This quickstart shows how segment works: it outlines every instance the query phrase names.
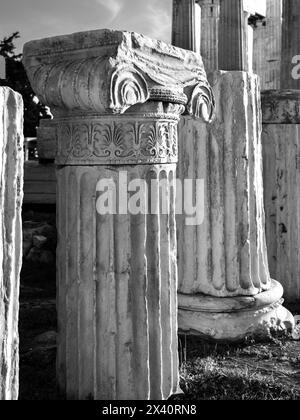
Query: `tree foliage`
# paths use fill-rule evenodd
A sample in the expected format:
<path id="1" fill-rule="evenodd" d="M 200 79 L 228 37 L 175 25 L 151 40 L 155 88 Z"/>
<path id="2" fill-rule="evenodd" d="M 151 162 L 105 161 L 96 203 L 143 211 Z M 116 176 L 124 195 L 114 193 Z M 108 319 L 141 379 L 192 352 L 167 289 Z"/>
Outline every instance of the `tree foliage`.
<path id="1" fill-rule="evenodd" d="M 36 137 L 36 128 L 39 124 L 39 120 L 42 118 L 49 118 L 49 112 L 47 107 L 46 107 L 38 101 L 32 89 L 23 65 L 22 62 L 22 54 L 16 54 L 16 49 L 15 42 L 20 36 L 19 32 L 15 32 L 1 41 L 0 42 L 0 53 L 6 60 L 6 79 L 0 79 L 0 86 L 7 86 L 18 92 L 22 95 L 24 104 L 24 137 Z"/>

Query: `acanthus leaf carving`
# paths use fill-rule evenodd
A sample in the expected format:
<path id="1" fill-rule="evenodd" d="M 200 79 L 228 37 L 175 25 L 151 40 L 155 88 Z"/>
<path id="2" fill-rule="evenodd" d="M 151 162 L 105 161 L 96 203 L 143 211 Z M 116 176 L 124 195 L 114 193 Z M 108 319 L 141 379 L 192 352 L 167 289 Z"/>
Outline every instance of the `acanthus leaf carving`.
<path id="1" fill-rule="evenodd" d="M 92 118 L 83 120 L 82 123 L 78 117 L 69 122 L 66 120 L 57 121 L 58 152 L 56 156 L 56 164 L 90 164 L 94 165 L 101 164 L 133 164 L 137 162 L 142 163 L 176 163 L 178 155 L 177 132 L 177 119 L 160 118 L 153 120 L 146 118 L 131 120 L 122 117 L 119 122 L 105 118 Z"/>

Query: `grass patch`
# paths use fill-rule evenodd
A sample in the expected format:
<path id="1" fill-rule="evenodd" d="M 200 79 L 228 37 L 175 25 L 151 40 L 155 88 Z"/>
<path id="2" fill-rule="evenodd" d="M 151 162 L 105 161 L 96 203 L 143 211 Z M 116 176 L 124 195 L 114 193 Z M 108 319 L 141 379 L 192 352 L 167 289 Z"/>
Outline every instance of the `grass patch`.
<path id="1" fill-rule="evenodd" d="M 181 365 L 180 374 L 180 385 L 184 395 L 176 398 L 188 400 L 300 400 L 300 369 L 299 344 L 288 341 L 274 340 L 268 343 L 245 343 L 237 345 L 213 344 L 202 341 L 196 337 L 186 337 L 185 351 L 186 359 Z"/>

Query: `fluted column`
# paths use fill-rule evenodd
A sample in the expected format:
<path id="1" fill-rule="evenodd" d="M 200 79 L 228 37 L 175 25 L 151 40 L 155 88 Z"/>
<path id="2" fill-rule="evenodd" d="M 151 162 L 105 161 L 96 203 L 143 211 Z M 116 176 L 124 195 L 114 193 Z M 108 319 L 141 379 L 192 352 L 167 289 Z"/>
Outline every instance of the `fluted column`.
<path id="1" fill-rule="evenodd" d="M 21 210 L 23 195 L 23 103 L 21 95 L 5 87 L 0 87 L 0 210 L 0 330 L 0 400 L 17 400 L 19 389 L 19 345 L 18 322 L 19 300 L 19 279 L 22 260 L 22 235 Z"/>
<path id="2" fill-rule="evenodd" d="M 247 48 L 248 20 L 244 14 L 243 0 L 220 0 L 220 10 L 219 31 L 218 54 L 219 64 L 218 68 L 222 70 L 248 70 Z"/>
<path id="3" fill-rule="evenodd" d="M 178 47 L 193 51 L 196 51 L 196 41 L 195 37 L 196 35 L 195 24 L 196 26 L 195 17 L 195 0 L 173 0 L 172 33 L 172 44 Z"/>
<path id="4" fill-rule="evenodd" d="M 282 49 L 281 72 L 281 89 L 300 89 L 300 33 L 299 29 L 300 25 L 300 4 L 298 0 L 283 0 L 282 31 Z"/>
<path id="5" fill-rule="evenodd" d="M 254 32 L 254 72 L 260 76 L 261 80 L 261 89 L 264 90 L 279 89 L 280 87 L 281 46 L 282 40 L 282 0 L 267 0 L 267 10 L 265 20 L 257 22 Z"/>
<path id="6" fill-rule="evenodd" d="M 198 0 L 198 4 L 200 5 L 201 9 L 201 53 L 203 60 L 205 69 L 207 73 L 214 71 L 218 69 L 218 35 L 219 21 L 220 7 L 219 0 Z"/>
<path id="7" fill-rule="evenodd" d="M 277 282 L 272 280 L 269 273 L 265 235 L 265 219 L 263 201 L 263 193 L 261 131 L 259 87 L 257 76 L 242 72 L 218 72 L 213 83 L 216 100 L 216 116 L 211 125 L 206 125 L 189 118 L 184 118 L 179 127 L 179 160 L 178 173 L 180 179 L 196 179 L 203 180 L 203 193 L 199 199 L 199 209 L 202 209 L 202 216 L 194 226 L 187 225 L 184 215 L 177 218 L 178 231 L 179 312 L 179 329 L 183 332 L 195 333 L 217 340 L 238 340 L 253 335 L 267 335 L 272 330 L 292 329 L 293 321 L 291 316 L 282 306 L 282 288 Z"/>
<path id="8" fill-rule="evenodd" d="M 206 115 L 209 88 L 201 59 L 198 55 L 133 33 L 103 30 L 31 42 L 24 47 L 24 62 L 32 85 L 39 97 L 51 107 L 54 117 L 51 123 L 55 129 L 57 142 L 56 158 L 58 186 L 58 248 L 57 257 L 58 279 L 58 346 L 57 371 L 60 390 L 70 399 L 166 399 L 178 389 L 177 316 L 177 253 L 175 221 L 176 165 L 178 159 L 177 144 L 177 124 L 181 113 L 185 110 L 194 116 Z"/>

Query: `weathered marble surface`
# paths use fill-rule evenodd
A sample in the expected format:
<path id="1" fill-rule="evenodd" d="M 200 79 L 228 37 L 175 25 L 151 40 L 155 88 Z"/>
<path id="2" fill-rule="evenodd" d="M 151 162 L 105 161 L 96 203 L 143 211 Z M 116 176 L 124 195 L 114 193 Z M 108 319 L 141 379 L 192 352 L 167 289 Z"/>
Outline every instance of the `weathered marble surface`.
<path id="1" fill-rule="evenodd" d="M 300 90 L 269 90 L 262 92 L 262 114 L 263 124 L 300 124 Z"/>
<path id="2" fill-rule="evenodd" d="M 177 156 L 177 131 L 156 131 L 153 147 L 162 147 L 164 139 L 174 134 L 176 145 L 171 163 L 153 164 L 151 155 L 140 164 L 121 165 L 118 157 L 106 164 L 100 156 L 98 163 L 91 155 L 89 163 L 76 165 L 76 156 L 65 165 L 59 165 L 57 170 L 58 188 L 58 279 L 59 283 L 58 296 L 59 339 L 58 346 L 58 373 L 60 388 L 71 399 L 166 399 L 178 390 L 177 321 L 177 275 L 174 192 L 170 191 L 168 197 L 169 215 L 152 215 L 112 214 L 102 215 L 96 213 L 97 183 L 103 179 L 112 179 L 127 201 L 131 195 L 119 183 L 119 174 L 126 172 L 128 180 L 137 179 L 146 180 L 150 191 L 150 182 L 154 179 L 175 179 Z M 138 108 L 139 112 L 127 113 L 125 117 L 98 116 L 96 121 L 113 129 L 122 119 L 123 125 L 117 136 L 112 134 L 112 142 L 125 140 L 127 135 L 125 127 L 134 121 L 150 124 L 163 123 L 164 117 L 158 112 L 163 106 L 160 102 L 150 102 Z M 165 115 L 176 125 L 182 108 L 181 104 L 164 106 Z M 82 123 L 87 124 L 88 116 Z M 137 142 L 136 153 L 140 150 Z"/>
<path id="3" fill-rule="evenodd" d="M 177 255 L 175 219 L 175 187 L 166 192 L 165 198 L 170 209 L 169 214 L 129 214 L 126 210 L 115 214 L 98 214 L 96 208 L 99 194 L 96 187 L 100 180 L 111 178 L 126 199 L 132 195 L 117 183 L 120 172 L 126 172 L 128 180 L 139 178 L 149 184 L 163 179 L 174 180 L 178 155 L 177 124 L 182 111 L 208 121 L 214 112 L 214 99 L 199 55 L 133 33 L 102 30 L 37 41 L 27 44 L 24 51 L 24 63 L 36 93 L 51 107 L 54 119 L 46 124 L 54 127 L 57 141 L 56 157 L 58 185 L 58 249 L 57 256 L 58 278 L 58 375 L 60 390 L 71 399 L 165 399 L 177 391 L 179 381 L 177 342 Z"/>
<path id="4" fill-rule="evenodd" d="M 263 126 L 262 139 L 264 163 L 264 196 L 266 216 L 266 232 L 270 271 L 272 276 L 278 280 L 283 285 L 285 298 L 292 303 L 300 300 L 300 180 L 300 95 L 300 91 L 274 91 L 262 93 L 263 115 Z"/>
<path id="5" fill-rule="evenodd" d="M 21 210 L 23 195 L 23 106 L 22 97 L 17 93 L 6 87 L 0 87 L 0 217 L 1 224 L 0 231 L 0 400 L 14 400 L 18 399 L 19 377 L 19 345 L 18 322 L 19 298 L 19 280 L 22 258 L 22 239 Z"/>
<path id="6" fill-rule="evenodd" d="M 95 194 L 97 181 L 104 178 L 113 178 L 117 184 L 120 171 L 126 171 L 131 179 L 175 178 L 176 164 L 163 165 L 143 165 L 126 168 L 117 166 L 109 168 L 104 166 L 84 167 L 66 166 L 58 169 L 58 209 L 59 219 L 58 276 L 59 280 L 58 301 L 59 313 L 58 371 L 60 388 L 66 391 L 68 398 L 83 399 L 90 397 L 96 399 L 165 399 L 178 390 L 177 321 L 177 274 L 174 195 L 170 194 L 169 203 L 171 210 L 170 215 L 100 215 L 95 213 Z"/>
<path id="7" fill-rule="evenodd" d="M 186 226 L 183 216 L 177 217 L 178 235 L 179 310 L 179 327 L 181 331 L 203 334 L 215 339 L 238 339 L 249 334 L 261 333 L 261 328 L 268 334 L 268 328 L 273 328 L 273 317 L 282 328 L 292 328 L 292 319 L 285 309 L 278 309 L 281 305 L 282 291 L 276 282 L 271 282 L 268 265 L 265 235 L 265 217 L 263 203 L 262 152 L 261 137 L 261 122 L 259 86 L 257 76 L 243 72 L 216 72 L 213 85 L 216 101 L 216 117 L 211 126 L 184 116 L 179 126 L 179 157 L 178 174 L 181 179 L 187 178 L 204 179 L 204 222 L 198 226 Z M 252 308 L 238 310 L 235 298 L 251 296 L 256 300 L 261 294 L 268 292 L 272 302 L 265 303 L 262 311 L 255 303 Z M 207 310 L 206 299 L 207 295 L 211 297 L 214 309 Z M 235 315 L 221 316 L 229 312 Z M 224 306 L 228 305 L 227 311 L 223 311 Z M 278 289 L 281 293 L 278 297 Z"/>
<path id="8" fill-rule="evenodd" d="M 67 111 L 73 114 L 85 112 L 90 113 L 103 113 L 107 112 L 122 113 L 135 104 L 143 103 L 150 99 L 154 100 L 162 98 L 170 102 L 186 104 L 188 95 L 189 101 L 185 110 L 191 115 L 197 114 L 197 109 L 204 111 L 210 119 L 212 113 L 210 91 L 202 61 L 201 56 L 195 53 L 171 46 L 161 41 L 157 41 L 133 32 L 114 31 L 104 29 L 33 41 L 25 44 L 23 61 L 32 86 L 41 101 L 50 105 L 53 115 Z"/>
<path id="9" fill-rule="evenodd" d="M 200 295 L 196 295 L 191 297 L 181 294 L 179 296 L 179 308 L 178 323 L 181 331 L 203 336 L 203 337 L 218 341 L 237 341 L 242 340 L 248 337 L 267 338 L 270 333 L 288 331 L 292 329 L 294 322 L 293 317 L 282 305 L 283 287 L 277 282 L 273 281 L 271 289 L 261 293 L 252 297 L 216 298 Z"/>
<path id="10" fill-rule="evenodd" d="M 184 227 L 179 233 L 179 245 L 182 249 L 180 255 L 183 259 L 179 269 L 180 288 L 181 292 L 203 293 L 220 297 L 246 295 L 254 295 L 270 287 L 270 279 L 266 257 L 266 248 L 264 232 L 264 222 L 262 168 L 259 101 L 257 77 L 241 72 L 220 72 L 215 75 L 214 88 L 217 107 L 217 117 L 211 125 L 206 125 L 189 118 L 184 118 L 180 124 L 180 138 L 186 139 L 179 144 L 180 159 L 178 168 L 179 178 L 202 178 L 205 182 L 205 213 L 204 222 L 198 227 Z"/>

